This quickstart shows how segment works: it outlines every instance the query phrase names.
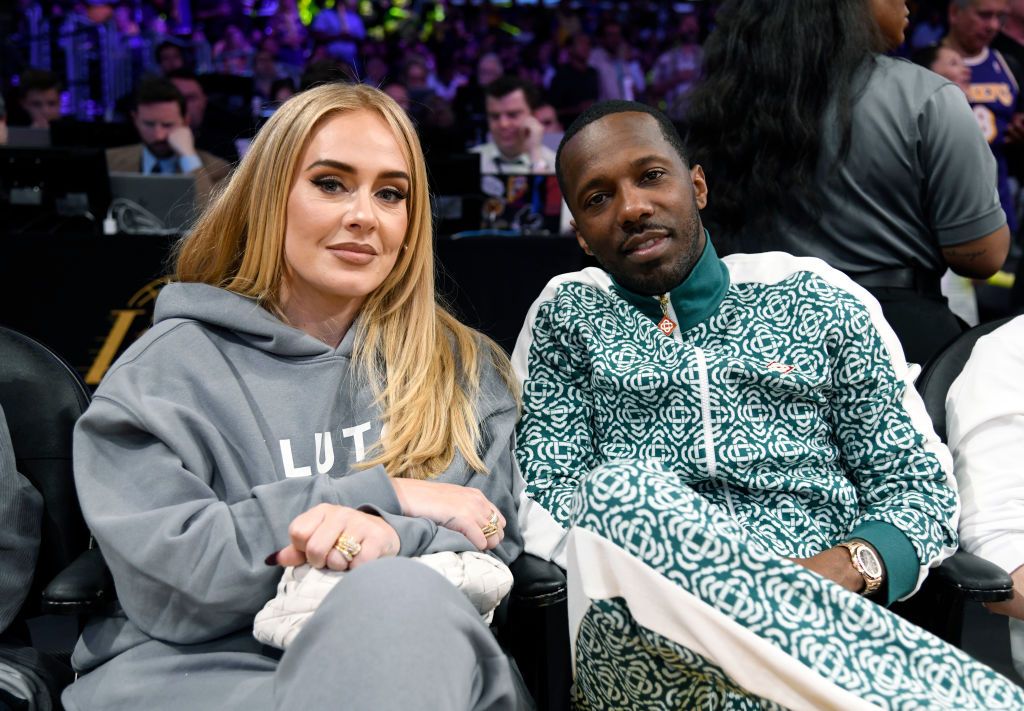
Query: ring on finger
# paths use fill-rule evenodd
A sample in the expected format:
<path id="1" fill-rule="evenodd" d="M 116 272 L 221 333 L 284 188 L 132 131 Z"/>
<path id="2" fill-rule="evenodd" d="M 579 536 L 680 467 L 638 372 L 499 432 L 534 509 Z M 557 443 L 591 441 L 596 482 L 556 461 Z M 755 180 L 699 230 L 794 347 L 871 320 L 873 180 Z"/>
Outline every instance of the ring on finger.
<path id="1" fill-rule="evenodd" d="M 338 551 L 349 563 L 361 552 L 362 545 L 350 536 L 342 533 L 338 538 L 333 548 Z"/>
<path id="2" fill-rule="evenodd" d="M 481 527 L 481 531 L 486 538 L 496 534 L 500 530 L 496 524 L 489 521 L 485 526 Z"/>
<path id="3" fill-rule="evenodd" d="M 492 511 L 487 523 L 493 526 L 497 527 L 500 519 L 498 511 L 496 509 L 492 509 Z"/>

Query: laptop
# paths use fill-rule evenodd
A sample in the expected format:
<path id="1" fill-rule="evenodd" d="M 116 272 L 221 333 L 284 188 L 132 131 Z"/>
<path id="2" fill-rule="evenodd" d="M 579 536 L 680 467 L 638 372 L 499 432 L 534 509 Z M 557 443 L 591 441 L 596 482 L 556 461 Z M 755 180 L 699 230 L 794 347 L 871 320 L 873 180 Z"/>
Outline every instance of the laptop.
<path id="1" fill-rule="evenodd" d="M 138 232 L 150 232 L 154 227 L 161 230 L 184 232 L 190 228 L 198 214 L 194 176 L 183 174 L 165 174 L 151 175 L 123 172 L 110 172 L 110 185 L 115 213 L 125 210 L 128 220 L 119 220 L 121 229 L 128 233 L 133 233 L 132 225 L 139 225 Z M 138 206 L 149 212 L 160 224 L 155 226 L 137 212 L 132 212 L 132 206 Z"/>
<path id="2" fill-rule="evenodd" d="M 36 128 L 20 126 L 9 126 L 7 145 L 15 147 L 49 147 L 51 144 L 50 133 L 50 128 Z"/>

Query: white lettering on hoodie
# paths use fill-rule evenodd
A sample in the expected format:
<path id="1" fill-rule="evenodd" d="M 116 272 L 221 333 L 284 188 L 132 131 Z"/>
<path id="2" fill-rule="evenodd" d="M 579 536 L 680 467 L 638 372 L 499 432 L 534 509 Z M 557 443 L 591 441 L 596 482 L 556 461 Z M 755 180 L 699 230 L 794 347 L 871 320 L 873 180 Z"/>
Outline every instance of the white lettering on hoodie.
<path id="1" fill-rule="evenodd" d="M 315 432 L 314 437 L 316 465 L 318 474 L 326 474 L 333 468 L 335 458 L 331 432 Z M 291 445 L 291 439 L 279 439 L 283 468 L 287 478 L 312 476 L 312 465 L 296 466 Z M 341 433 L 343 437 L 352 438 L 355 457 L 356 462 L 362 461 L 366 454 L 363 434 L 371 429 L 371 422 L 365 422 L 360 424 L 342 429 Z"/>

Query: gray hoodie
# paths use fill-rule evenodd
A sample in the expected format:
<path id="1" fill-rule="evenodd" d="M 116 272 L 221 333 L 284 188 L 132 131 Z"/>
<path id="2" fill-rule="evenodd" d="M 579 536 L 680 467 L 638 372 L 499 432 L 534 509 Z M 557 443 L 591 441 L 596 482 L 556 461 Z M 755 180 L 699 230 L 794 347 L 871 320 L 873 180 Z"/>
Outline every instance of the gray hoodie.
<path id="1" fill-rule="evenodd" d="M 467 538 L 425 519 L 405 517 L 384 468 L 355 469 L 380 434 L 380 419 L 369 388 L 352 369 L 353 327 L 337 349 L 285 324 L 249 299 L 205 284 L 171 284 L 163 289 L 157 301 L 154 327 L 123 354 L 106 376 L 75 432 L 75 479 L 85 517 L 112 572 L 123 613 L 89 625 L 75 653 L 75 667 L 83 671 L 152 638 L 180 646 L 205 642 L 251 627 L 255 613 L 273 596 L 282 569 L 265 565 L 264 558 L 288 544 L 288 525 L 296 516 L 322 502 L 372 510 L 383 516 L 399 533 L 402 557 L 444 550 L 473 550 Z M 512 481 L 518 480 L 510 450 L 517 413 L 514 402 L 498 372 L 485 364 L 477 409 L 482 425 L 480 452 L 491 473 L 475 474 L 460 455 L 437 480 L 481 488 L 508 520 L 504 541 L 494 553 L 507 562 L 522 550 L 516 520 Z"/>

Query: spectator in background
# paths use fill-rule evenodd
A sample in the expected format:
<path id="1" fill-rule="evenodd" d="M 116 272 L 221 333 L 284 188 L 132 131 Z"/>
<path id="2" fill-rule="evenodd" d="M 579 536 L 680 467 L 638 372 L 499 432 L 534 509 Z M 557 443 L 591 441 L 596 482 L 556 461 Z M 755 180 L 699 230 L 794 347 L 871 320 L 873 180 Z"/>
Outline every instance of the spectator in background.
<path id="1" fill-rule="evenodd" d="M 234 142 L 240 132 L 240 120 L 225 109 L 216 104 L 210 103 L 202 83 L 195 74 L 187 70 L 177 70 L 169 74 L 168 78 L 184 97 L 186 104 L 186 119 L 195 139 L 196 147 L 209 152 L 229 162 L 237 160 L 237 149 Z"/>
<path id="2" fill-rule="evenodd" d="M 964 61 L 960 54 L 951 48 L 939 45 L 933 45 L 917 50 L 912 56 L 912 61 L 921 66 L 925 67 L 956 84 L 967 95 L 971 80 L 971 71 Z"/>
<path id="3" fill-rule="evenodd" d="M 554 173 L 555 153 L 542 143 L 544 128 L 531 114 L 538 102 L 537 89 L 532 85 L 512 77 L 502 77 L 488 84 L 485 90 L 487 123 L 491 136 L 491 141 L 473 147 L 471 151 L 480 155 L 482 174 L 545 174 Z"/>
<path id="4" fill-rule="evenodd" d="M 1017 110 L 1019 95 L 1019 67 L 1015 72 L 1000 51 L 990 48 L 999 31 L 1008 8 L 1008 0 L 951 0 L 949 7 L 949 33 L 943 41 L 943 45 L 957 51 L 971 70 L 971 83 L 968 90 L 968 98 L 986 141 L 996 159 L 998 168 L 997 183 L 1000 199 L 1011 234 L 1016 232 L 1017 224 L 1013 193 L 1010 186 L 1007 144 L 1024 137 L 1024 127 Z"/>
<path id="5" fill-rule="evenodd" d="M 600 45 L 591 52 L 589 62 L 598 72 L 600 80 L 600 100 L 616 99 L 629 100 L 640 99 L 645 89 L 644 71 L 634 56 L 633 49 L 624 38 L 622 24 L 614 20 L 608 20 L 602 26 L 600 34 Z"/>
<path id="6" fill-rule="evenodd" d="M 1004 16 L 1000 31 L 991 44 L 992 48 L 1011 60 L 1015 64 L 1011 68 L 1015 73 L 1015 77 L 1020 78 L 1016 70 L 1024 67 L 1024 0 L 1008 0 L 1007 11 Z"/>
<path id="7" fill-rule="evenodd" d="M 407 114 L 411 116 L 411 110 L 412 104 L 406 86 L 398 82 L 391 82 L 383 86 L 382 91 L 395 101 Z"/>
<path id="8" fill-rule="evenodd" d="M 963 330 L 938 287 L 947 266 L 963 276 L 986 278 L 1003 266 L 1010 240 L 1004 213 L 995 195 L 996 166 L 960 89 L 920 67 L 884 55 L 902 44 L 908 8 L 902 2 L 791 0 L 787 2 L 726 0 L 716 15 L 717 27 L 705 44 L 704 76 L 690 97 L 688 146 L 694 163 L 703 166 L 713 198 L 701 217 L 725 252 L 782 251 L 819 258 L 846 273 L 875 296 L 911 362 L 923 363 Z M 766 91 L 764 87 L 789 87 L 787 91 Z"/>
<path id="9" fill-rule="evenodd" d="M 587 108 L 598 100 L 600 92 L 600 79 L 597 69 L 590 66 L 591 44 L 590 37 L 581 32 L 573 36 L 568 48 L 568 61 L 557 68 L 548 89 L 548 96 L 557 110 L 559 119 L 563 126 L 568 126 Z"/>
<path id="10" fill-rule="evenodd" d="M 909 41 L 910 47 L 914 49 L 918 49 L 938 44 L 945 34 L 945 26 L 943 22 L 941 8 L 932 4 L 918 17 Z"/>
<path id="11" fill-rule="evenodd" d="M 326 43 L 329 56 L 336 60 L 344 63 L 357 72 L 359 71 L 358 60 L 359 43 L 366 37 L 366 30 L 362 19 L 356 10 L 354 0 L 337 0 L 333 9 L 323 9 L 315 17 L 310 27 L 314 37 L 318 43 Z"/>
<path id="12" fill-rule="evenodd" d="M 564 127 L 560 122 L 555 107 L 546 101 L 541 103 L 534 109 L 533 114 L 534 118 L 543 126 L 545 134 L 560 134 L 564 133 Z"/>
<path id="13" fill-rule="evenodd" d="M 193 174 L 196 179 L 196 195 L 201 205 L 205 205 L 214 185 L 229 174 L 230 166 L 223 160 L 209 153 L 196 148 L 193 134 L 186 119 L 186 99 L 171 80 L 164 78 L 154 78 L 143 81 L 135 97 L 135 109 L 130 114 L 141 139 L 141 143 L 114 148 L 107 150 L 107 162 L 110 172 L 136 172 L 146 174 Z"/>
<path id="14" fill-rule="evenodd" d="M 426 61 L 420 55 L 412 55 L 407 60 L 403 68 L 403 82 L 408 94 L 411 114 L 416 122 L 422 121 L 427 110 L 427 105 L 436 94 L 431 86 L 430 71 Z"/>
<path id="15" fill-rule="evenodd" d="M 265 101 L 271 101 L 271 90 L 274 83 L 281 77 L 282 73 L 278 67 L 274 57 L 274 53 L 267 49 L 259 49 L 254 56 L 252 71 L 253 87 L 254 95 Z"/>
<path id="16" fill-rule="evenodd" d="M 6 104 L 1 94 L 0 96 L 0 145 L 6 145 L 8 141 L 7 115 L 6 108 Z"/>
<path id="17" fill-rule="evenodd" d="M 470 144 L 480 142 L 484 139 L 487 123 L 485 103 L 486 103 L 484 88 L 492 82 L 503 76 L 504 68 L 502 61 L 496 53 L 484 53 L 477 61 L 475 74 L 469 83 L 459 88 L 454 101 L 454 109 L 460 123 L 460 130 Z"/>
<path id="18" fill-rule="evenodd" d="M 288 99 L 296 93 L 296 88 L 294 80 L 290 77 L 283 77 L 276 80 L 271 86 L 270 98 L 274 105 L 278 106 Z"/>
<path id="19" fill-rule="evenodd" d="M 971 71 L 957 51 L 941 45 L 933 45 L 915 51 L 911 57 L 914 62 L 953 82 L 967 95 L 971 80 Z M 947 270 L 941 280 L 941 289 L 949 304 L 950 310 L 969 326 L 977 325 L 980 320 L 978 302 L 973 281 Z"/>
<path id="20" fill-rule="evenodd" d="M 364 60 L 364 70 L 362 76 L 362 82 L 371 86 L 380 87 L 384 85 L 389 78 L 389 67 L 387 61 L 381 57 L 377 56 L 370 56 Z"/>
<path id="21" fill-rule="evenodd" d="M 212 51 L 214 65 L 219 72 L 227 74 L 244 75 L 249 73 L 251 62 L 254 52 L 241 29 L 235 25 L 230 25 L 226 28 L 223 38 L 214 43 Z"/>
<path id="22" fill-rule="evenodd" d="M 675 122 L 680 123 L 685 116 L 689 93 L 700 74 L 703 52 L 700 42 L 700 26 L 698 16 L 692 13 L 680 15 L 674 45 L 659 56 L 654 64 L 651 91 L 653 99 L 663 102 L 666 114 Z"/>
<path id="23" fill-rule="evenodd" d="M 154 53 L 157 66 L 161 74 L 165 76 L 173 71 L 184 69 L 186 65 L 184 49 L 177 43 L 171 40 L 164 40 L 157 45 Z"/>
<path id="24" fill-rule="evenodd" d="M 1014 591 L 1011 600 L 986 605 L 989 610 L 1008 616 L 1013 663 L 1019 674 L 1024 675 L 1024 470 L 1020 464 L 1024 459 L 1024 317 L 1019 317 L 978 340 L 967 363 L 947 394 L 946 403 L 949 446 L 954 458 L 954 469 L 963 503 L 959 527 L 961 545 L 964 549 L 998 565 L 1011 575 Z"/>
<path id="25" fill-rule="evenodd" d="M 22 74 L 20 87 L 21 93 L 20 105 L 29 116 L 30 128 L 47 128 L 61 116 L 61 82 L 57 75 L 49 71 L 36 69 L 29 69 Z"/>

